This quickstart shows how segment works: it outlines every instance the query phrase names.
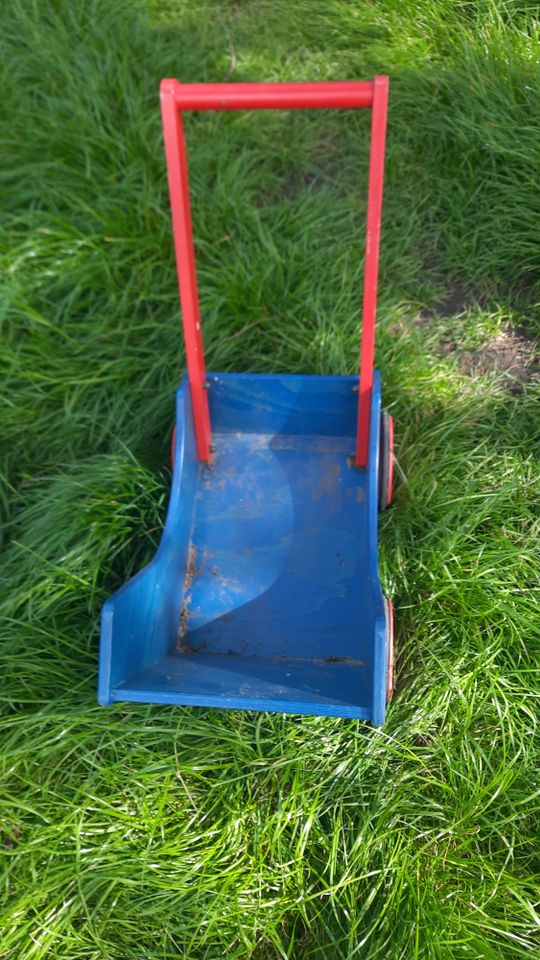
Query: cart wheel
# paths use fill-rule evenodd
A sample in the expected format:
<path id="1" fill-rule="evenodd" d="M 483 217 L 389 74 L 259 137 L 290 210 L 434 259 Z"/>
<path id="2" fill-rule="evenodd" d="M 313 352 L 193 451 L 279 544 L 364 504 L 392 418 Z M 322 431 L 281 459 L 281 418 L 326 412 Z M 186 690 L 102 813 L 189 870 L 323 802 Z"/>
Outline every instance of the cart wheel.
<path id="1" fill-rule="evenodd" d="M 392 501 L 393 490 L 394 442 L 394 427 L 393 418 L 387 411 L 383 410 L 381 414 L 381 419 L 379 457 L 379 511 L 381 512 L 388 508 Z"/>
<path id="2" fill-rule="evenodd" d="M 387 680 L 386 697 L 388 703 L 392 697 L 394 680 L 394 623 L 393 606 L 391 600 L 385 597 L 384 599 L 386 619 L 387 641 Z"/>
<path id="3" fill-rule="evenodd" d="M 171 459 L 171 468 L 174 472 L 175 447 L 176 439 L 176 423 L 173 428 L 171 443 L 170 457 Z"/>

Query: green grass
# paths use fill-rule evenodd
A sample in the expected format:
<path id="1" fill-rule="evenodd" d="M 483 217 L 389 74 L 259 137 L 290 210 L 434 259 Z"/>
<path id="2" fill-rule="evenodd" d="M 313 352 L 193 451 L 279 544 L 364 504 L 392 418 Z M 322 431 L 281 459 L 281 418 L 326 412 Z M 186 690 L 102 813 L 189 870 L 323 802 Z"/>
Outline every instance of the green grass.
<path id="1" fill-rule="evenodd" d="M 2 893 L 0 955 L 16 959 L 135 960 L 139 958 L 337 960 L 496 960 L 538 955 L 538 734 L 540 411 L 538 378 L 530 367 L 509 387 L 503 373 L 475 371 L 470 361 L 507 330 L 521 331 L 523 349 L 532 356 L 540 317 L 540 210 L 539 29 L 537 5 L 525 2 L 305 0 L 301 2 L 14 0 L 0 10 L 0 69 L 2 96 L 2 447 L 3 495 L 0 826 Z M 399 481 L 395 506 L 382 520 L 381 572 L 397 611 L 398 692 L 383 731 L 351 721 L 121 705 L 102 710 L 95 701 L 99 614 L 104 599 L 152 556 L 159 539 L 171 480 L 167 462 L 175 392 L 183 363 L 157 91 L 161 76 L 197 81 L 367 78 L 380 71 L 391 75 L 378 349 L 387 405 L 396 416 Z M 187 126 L 203 322 L 210 369 L 355 372 L 357 364 L 362 209 L 369 119 L 365 114 L 192 115 Z"/>

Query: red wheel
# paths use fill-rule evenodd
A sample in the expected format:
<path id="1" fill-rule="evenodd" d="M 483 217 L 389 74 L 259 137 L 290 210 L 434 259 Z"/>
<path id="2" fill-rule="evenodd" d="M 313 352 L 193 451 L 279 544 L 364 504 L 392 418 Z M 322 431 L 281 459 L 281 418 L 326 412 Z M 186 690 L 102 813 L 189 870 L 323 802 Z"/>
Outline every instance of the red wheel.
<path id="1" fill-rule="evenodd" d="M 394 443 L 394 425 L 393 418 L 388 412 L 383 410 L 381 414 L 379 450 L 379 511 L 381 512 L 391 505 L 393 493 Z"/>
<path id="2" fill-rule="evenodd" d="M 394 622 L 393 605 L 390 599 L 384 598 L 385 604 L 387 639 L 387 680 L 386 697 L 388 703 L 393 695 L 394 681 Z"/>
<path id="3" fill-rule="evenodd" d="M 176 424 L 173 429 L 171 444 L 170 456 L 171 460 L 171 468 L 174 472 L 175 447 L 176 441 Z"/>

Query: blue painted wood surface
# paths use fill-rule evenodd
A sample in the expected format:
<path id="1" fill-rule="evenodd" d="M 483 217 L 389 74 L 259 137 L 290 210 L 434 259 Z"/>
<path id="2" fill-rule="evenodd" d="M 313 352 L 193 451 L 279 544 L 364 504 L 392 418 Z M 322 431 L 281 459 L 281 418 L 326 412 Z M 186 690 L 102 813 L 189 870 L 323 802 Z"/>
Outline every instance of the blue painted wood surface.
<path id="1" fill-rule="evenodd" d="M 197 463 L 187 380 L 178 388 L 175 466 L 170 503 L 161 543 L 154 561 L 107 601 L 103 610 L 100 662 L 99 699 L 102 704 L 120 700 L 239 708 L 361 718 L 380 724 L 384 721 L 386 682 L 386 624 L 377 563 L 377 480 L 381 381 L 376 373 L 371 414 L 370 466 L 366 472 L 351 466 L 356 424 L 356 377 L 230 374 L 211 374 L 209 397 L 216 450 L 211 467 Z"/>

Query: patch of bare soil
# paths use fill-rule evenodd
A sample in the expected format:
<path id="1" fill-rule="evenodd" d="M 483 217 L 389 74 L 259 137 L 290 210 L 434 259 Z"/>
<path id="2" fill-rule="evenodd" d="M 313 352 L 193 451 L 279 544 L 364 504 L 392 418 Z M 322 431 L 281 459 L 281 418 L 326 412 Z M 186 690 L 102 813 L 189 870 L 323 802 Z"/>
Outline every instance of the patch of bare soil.
<path id="1" fill-rule="evenodd" d="M 534 342 L 516 331 L 508 331 L 500 334 L 484 346 L 474 350 L 466 352 L 460 357 L 459 362 L 462 371 L 471 376 L 479 376 L 489 373 L 496 373 L 502 376 L 502 382 L 506 389 L 513 393 L 519 393 L 524 385 L 538 378 L 540 374 L 539 358 Z M 450 352 L 445 344 L 445 353 Z"/>
<path id="2" fill-rule="evenodd" d="M 510 392 L 516 394 L 520 393 L 525 384 L 540 379 L 540 363 L 539 344 L 519 331 L 510 329 L 502 333 L 486 344 L 476 349 L 462 352 L 459 344 L 454 338 L 441 340 L 438 352 L 441 357 L 456 355 L 461 369 L 466 374 L 473 377 L 491 373 L 499 375 L 505 388 Z M 473 295 L 456 279 L 446 284 L 447 291 L 442 299 L 421 312 L 417 319 L 422 324 L 428 324 L 433 318 L 450 318 L 463 313 L 474 307 L 482 306 L 484 299 L 482 295 Z"/>
<path id="3" fill-rule="evenodd" d="M 470 308 L 472 303 L 470 294 L 458 280 L 454 280 L 450 285 L 444 297 L 433 305 L 429 313 L 434 314 L 439 317 L 448 318 L 465 312 Z"/>
<path id="4" fill-rule="evenodd" d="M 421 326 L 428 325 L 433 319 L 450 318 L 465 313 L 472 308 L 482 304 L 481 296 L 471 293 L 459 279 L 448 280 L 444 282 L 445 292 L 441 299 L 433 302 L 419 312 L 416 319 Z"/>

